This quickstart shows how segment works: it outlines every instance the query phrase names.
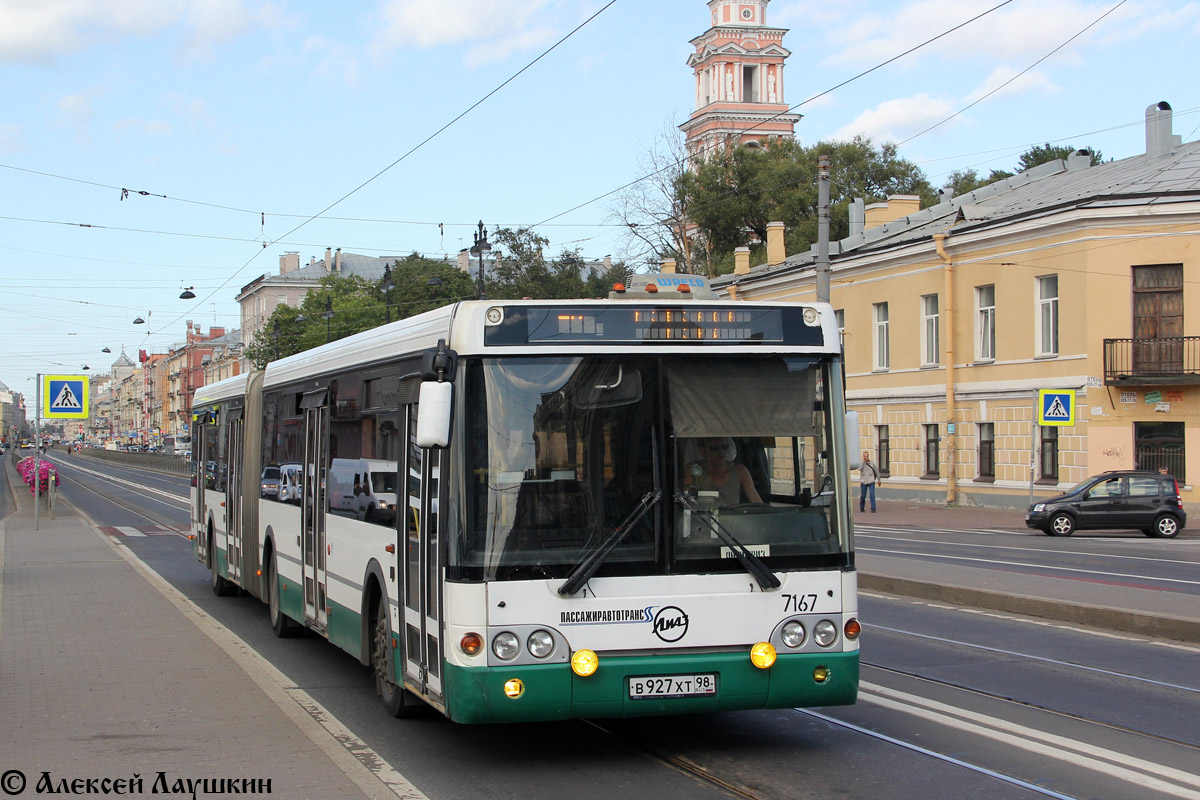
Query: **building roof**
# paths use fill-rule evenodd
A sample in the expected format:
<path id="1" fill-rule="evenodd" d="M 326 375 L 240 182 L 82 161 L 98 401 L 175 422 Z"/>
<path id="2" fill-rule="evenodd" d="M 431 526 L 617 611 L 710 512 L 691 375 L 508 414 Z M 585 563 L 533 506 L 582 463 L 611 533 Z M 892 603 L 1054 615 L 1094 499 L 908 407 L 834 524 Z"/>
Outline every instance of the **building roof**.
<path id="1" fill-rule="evenodd" d="M 1074 209 L 1160 205 L 1200 200 L 1200 141 L 1179 144 L 1177 136 L 1152 141 L 1148 130 L 1148 153 L 1092 166 L 1088 151 L 1077 151 L 1068 158 L 1049 161 L 1009 178 L 982 187 L 958 197 L 944 198 L 940 203 L 829 244 L 831 262 L 882 251 L 931 238 L 934 234 L 952 232 L 959 235 Z M 816 244 L 807 252 L 795 254 L 776 266 L 760 265 L 744 275 L 724 275 L 712 281 L 715 288 L 814 267 L 816 256 Z M 1151 109 L 1165 109 L 1169 127 L 1170 107 L 1163 102 L 1147 110 L 1148 126 Z"/>

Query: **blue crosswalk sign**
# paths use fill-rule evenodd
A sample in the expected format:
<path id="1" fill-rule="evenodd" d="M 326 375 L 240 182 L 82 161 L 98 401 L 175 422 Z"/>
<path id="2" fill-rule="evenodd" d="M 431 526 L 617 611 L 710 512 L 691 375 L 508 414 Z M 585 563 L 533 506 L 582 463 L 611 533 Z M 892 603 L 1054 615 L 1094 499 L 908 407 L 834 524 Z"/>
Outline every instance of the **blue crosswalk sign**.
<path id="1" fill-rule="evenodd" d="M 89 384 L 86 376 L 66 375 L 44 375 L 42 389 L 42 418 L 85 419 L 89 417 Z"/>
<path id="2" fill-rule="evenodd" d="M 1039 390 L 1039 411 L 1038 424 L 1045 426 L 1073 426 L 1075 419 L 1075 393 L 1069 390 L 1065 391 L 1057 390 Z"/>

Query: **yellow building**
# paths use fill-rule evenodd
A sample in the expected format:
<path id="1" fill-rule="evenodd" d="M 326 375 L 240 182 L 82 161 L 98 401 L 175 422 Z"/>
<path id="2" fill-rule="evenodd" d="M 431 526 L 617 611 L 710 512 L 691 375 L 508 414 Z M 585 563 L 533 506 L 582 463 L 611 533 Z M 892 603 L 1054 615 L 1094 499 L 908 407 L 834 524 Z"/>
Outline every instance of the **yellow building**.
<path id="1" fill-rule="evenodd" d="M 864 448 L 874 451 L 889 499 L 1020 507 L 1033 497 L 1054 494 L 1101 470 L 1167 467 L 1179 480 L 1186 502 L 1193 491 L 1188 478 L 1200 476 L 1200 336 L 1189 335 L 1200 307 L 1200 248 L 1200 142 L 1183 143 L 1171 131 L 1171 106 L 1163 102 L 1146 109 L 1146 154 L 1093 166 L 1085 150 L 919 211 L 912 197 L 894 197 L 886 204 L 852 210 L 851 237 L 831 244 L 831 300 L 844 330 L 848 399 L 859 414 Z M 815 299 L 815 251 L 784 258 L 781 227 L 773 227 L 767 264 L 750 269 L 744 258 L 736 273 L 714 280 L 714 289 L 741 299 Z M 1039 424 L 1039 390 L 1051 390 L 1074 411 L 1072 425 Z"/>

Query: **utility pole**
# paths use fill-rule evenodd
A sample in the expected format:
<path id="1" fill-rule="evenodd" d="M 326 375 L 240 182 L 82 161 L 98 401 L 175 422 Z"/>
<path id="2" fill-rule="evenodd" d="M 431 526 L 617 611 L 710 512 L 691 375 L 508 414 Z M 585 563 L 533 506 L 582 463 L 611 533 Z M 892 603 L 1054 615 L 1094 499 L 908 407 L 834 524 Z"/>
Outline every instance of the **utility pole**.
<path id="1" fill-rule="evenodd" d="M 816 281 L 816 294 L 818 302 L 830 302 L 830 270 L 829 247 L 830 217 L 830 156 L 820 154 L 818 161 L 818 245 L 815 269 Z"/>

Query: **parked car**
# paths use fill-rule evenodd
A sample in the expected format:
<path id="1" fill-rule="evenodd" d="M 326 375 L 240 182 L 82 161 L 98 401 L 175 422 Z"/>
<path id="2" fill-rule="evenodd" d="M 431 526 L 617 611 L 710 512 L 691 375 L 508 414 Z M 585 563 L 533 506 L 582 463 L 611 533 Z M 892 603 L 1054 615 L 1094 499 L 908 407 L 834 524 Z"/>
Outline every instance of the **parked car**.
<path id="1" fill-rule="evenodd" d="M 1026 525 L 1053 536 L 1070 536 L 1077 530 L 1116 529 L 1138 529 L 1150 537 L 1175 538 L 1186 523 L 1186 515 L 1176 479 L 1170 475 L 1148 471 L 1129 470 L 1106 472 L 1086 479 L 1067 492 L 1031 505 L 1025 517 Z"/>
<path id="2" fill-rule="evenodd" d="M 281 471 L 279 466 L 275 465 L 269 465 L 263 468 L 260 481 L 260 489 L 261 497 L 268 498 L 277 498 L 279 494 Z"/>

